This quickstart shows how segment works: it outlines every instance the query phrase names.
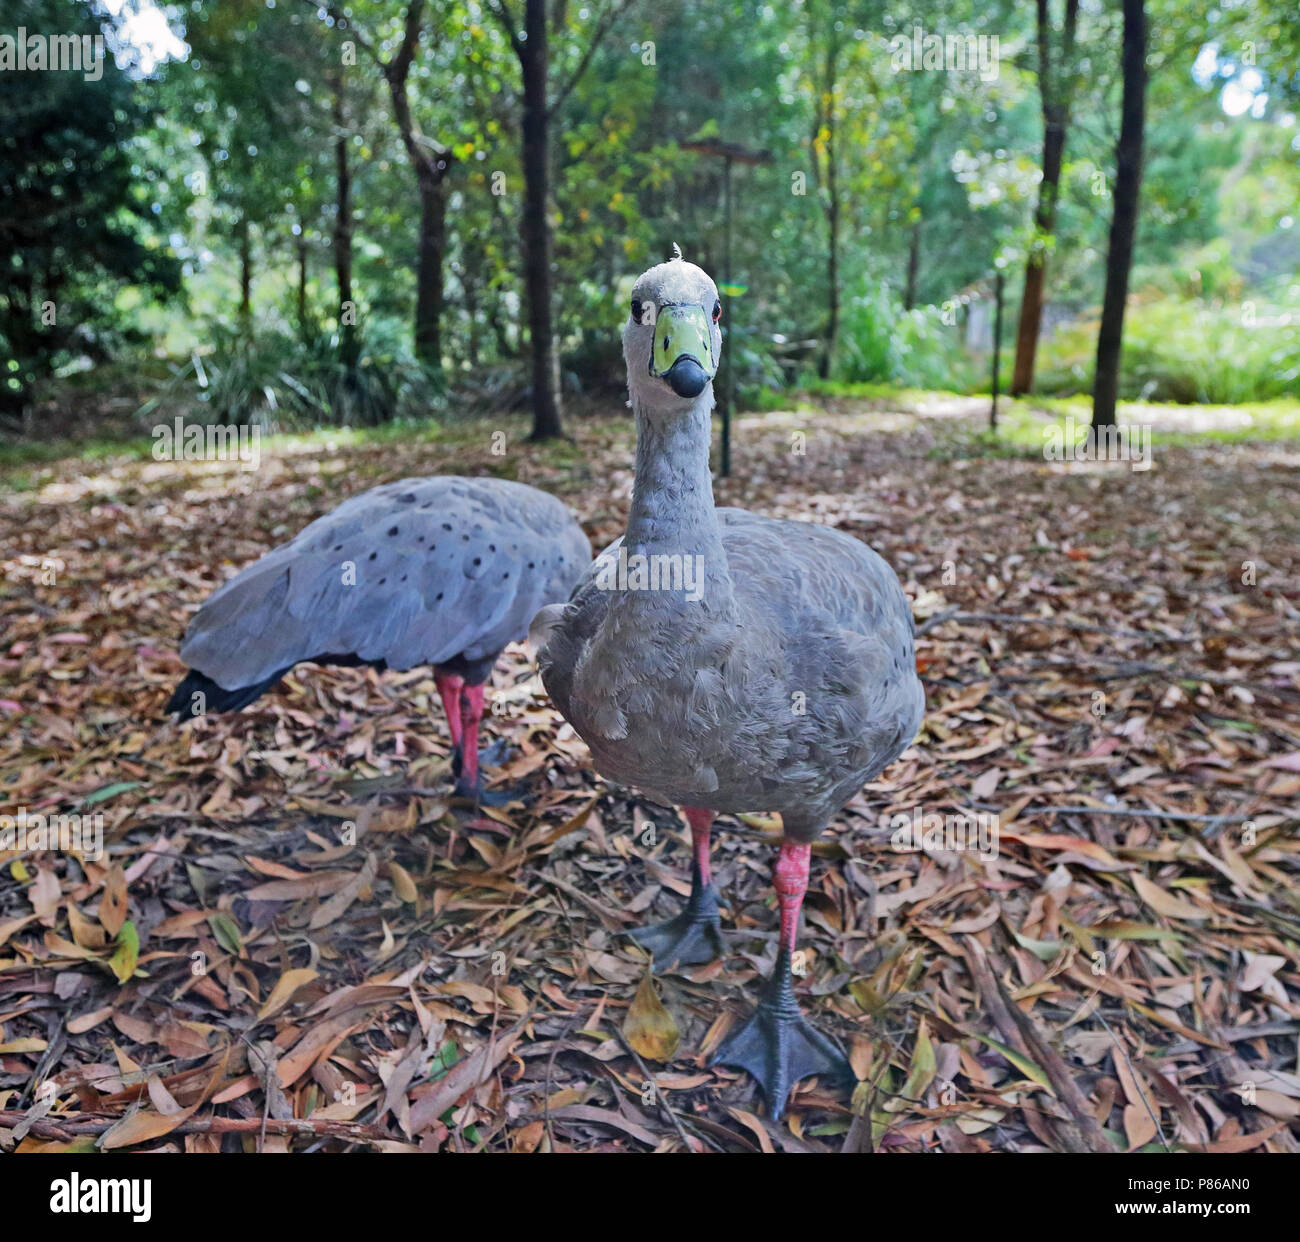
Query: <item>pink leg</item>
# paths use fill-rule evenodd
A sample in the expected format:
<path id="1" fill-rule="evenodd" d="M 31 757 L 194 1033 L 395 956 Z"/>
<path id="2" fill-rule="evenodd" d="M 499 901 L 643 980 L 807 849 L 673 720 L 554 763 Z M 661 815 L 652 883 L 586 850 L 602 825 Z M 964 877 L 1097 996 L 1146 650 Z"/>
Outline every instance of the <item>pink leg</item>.
<path id="1" fill-rule="evenodd" d="M 783 841 L 774 870 L 774 887 L 777 893 L 780 909 L 780 944 L 788 952 L 793 953 L 796 941 L 800 911 L 809 882 L 811 844 L 793 841 L 787 838 Z"/>
<path id="2" fill-rule="evenodd" d="M 691 894 L 683 911 L 673 919 L 627 933 L 639 944 L 653 954 L 654 970 L 664 970 L 676 962 L 685 965 L 707 963 L 723 954 L 718 907 L 718 895 L 712 884 L 710 857 L 711 825 L 716 813 L 705 808 L 682 807 L 683 814 L 691 829 L 693 862 Z"/>
<path id="3" fill-rule="evenodd" d="M 459 746 L 462 738 L 462 725 L 460 701 L 464 681 L 460 676 L 435 673 L 434 679 L 447 719 L 450 735 L 454 746 Z"/>
<path id="4" fill-rule="evenodd" d="M 774 885 L 780 905 L 780 947 L 774 971 L 766 984 L 754 1015 L 723 1042 L 715 1057 L 715 1062 L 745 1069 L 761 1084 L 772 1118 L 782 1117 L 795 1083 L 814 1073 L 836 1080 L 852 1081 L 852 1070 L 837 1042 L 811 1025 L 800 1013 L 794 994 L 791 969 L 801 907 L 808 886 L 811 846 L 788 839 L 782 843 L 774 871 Z"/>
<path id="5" fill-rule="evenodd" d="M 682 807 L 683 813 L 692 831 L 693 858 L 703 884 L 708 885 L 712 883 L 710 853 L 711 825 L 715 817 L 715 812 L 704 808 Z"/>
<path id="6" fill-rule="evenodd" d="M 465 686 L 462 693 L 461 712 L 463 727 L 462 764 L 462 780 L 473 789 L 478 785 L 479 742 L 478 737 L 479 727 L 484 708 L 484 684 Z"/>

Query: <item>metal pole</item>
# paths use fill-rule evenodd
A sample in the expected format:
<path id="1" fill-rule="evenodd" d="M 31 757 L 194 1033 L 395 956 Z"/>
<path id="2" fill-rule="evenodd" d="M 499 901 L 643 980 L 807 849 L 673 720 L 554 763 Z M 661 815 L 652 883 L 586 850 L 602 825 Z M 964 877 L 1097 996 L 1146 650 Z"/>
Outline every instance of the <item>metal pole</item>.
<path id="1" fill-rule="evenodd" d="M 999 395 L 1000 352 L 1001 346 L 1003 318 L 1003 297 L 1004 277 L 1000 270 L 995 273 L 995 316 L 993 338 L 992 401 L 990 419 L 991 430 L 997 431 L 997 411 Z"/>
<path id="2" fill-rule="evenodd" d="M 732 320 L 732 299 L 730 294 L 723 292 L 725 311 L 724 320 L 723 365 L 725 369 L 724 388 L 721 417 L 721 477 L 729 477 L 731 470 L 731 418 L 734 400 L 734 369 L 731 364 L 731 340 L 735 329 Z M 724 255 L 725 287 L 730 288 L 733 282 L 732 257 L 732 216 L 731 183 L 732 158 L 728 155 L 724 161 Z"/>

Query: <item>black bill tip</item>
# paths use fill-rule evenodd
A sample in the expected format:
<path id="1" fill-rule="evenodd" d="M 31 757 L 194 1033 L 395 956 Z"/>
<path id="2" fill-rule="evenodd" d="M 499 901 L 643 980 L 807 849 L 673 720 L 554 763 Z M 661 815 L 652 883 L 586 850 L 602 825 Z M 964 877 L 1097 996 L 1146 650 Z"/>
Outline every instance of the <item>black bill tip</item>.
<path id="1" fill-rule="evenodd" d="M 702 392 L 708 381 L 708 377 L 700 364 L 694 359 L 688 356 L 682 356 L 677 359 L 665 375 L 666 380 L 677 395 L 684 398 L 694 398 Z"/>

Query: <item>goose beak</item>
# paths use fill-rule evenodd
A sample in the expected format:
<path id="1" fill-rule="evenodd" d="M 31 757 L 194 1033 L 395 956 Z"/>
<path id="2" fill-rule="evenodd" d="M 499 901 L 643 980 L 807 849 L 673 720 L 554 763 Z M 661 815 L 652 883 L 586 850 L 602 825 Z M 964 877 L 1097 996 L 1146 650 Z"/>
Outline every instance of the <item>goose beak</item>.
<path id="1" fill-rule="evenodd" d="M 705 310 L 700 306 L 665 305 L 659 308 L 649 364 L 650 374 L 665 380 L 677 396 L 692 399 L 702 392 L 717 370 L 710 327 Z"/>

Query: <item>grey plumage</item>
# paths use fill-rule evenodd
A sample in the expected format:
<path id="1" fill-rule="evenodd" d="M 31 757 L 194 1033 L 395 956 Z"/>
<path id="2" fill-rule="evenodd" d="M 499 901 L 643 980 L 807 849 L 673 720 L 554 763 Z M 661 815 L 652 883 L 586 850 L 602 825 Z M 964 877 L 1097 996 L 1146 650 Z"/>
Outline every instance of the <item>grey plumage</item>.
<path id="1" fill-rule="evenodd" d="M 529 619 L 542 604 L 565 598 L 590 561 L 590 543 L 562 503 L 542 491 L 508 480 L 438 476 L 387 483 L 351 498 L 232 578 L 206 601 L 190 623 L 180 654 L 185 663 L 224 688 L 251 686 L 315 656 L 347 655 L 402 671 L 421 664 L 473 663 L 494 658 L 507 643 L 523 638 Z"/>
<path id="2" fill-rule="evenodd" d="M 923 692 L 915 670 L 911 609 L 892 569 L 864 543 L 834 529 L 714 507 L 708 465 L 712 388 L 693 401 L 674 398 L 648 369 L 649 338 L 629 323 L 624 340 L 638 432 L 636 485 L 627 534 L 591 566 L 567 605 L 545 609 L 533 624 L 541 677 L 556 706 L 587 743 L 600 772 L 663 801 L 724 812 L 780 811 L 789 837 L 804 841 L 816 836 L 858 789 L 900 754 L 915 736 L 923 714 Z M 698 600 L 686 589 L 608 589 L 608 567 L 620 555 L 688 559 L 702 570 Z M 688 263 L 669 262 L 641 277 L 636 290 L 642 301 L 712 303 L 708 276 Z"/>
<path id="3" fill-rule="evenodd" d="M 788 834 L 800 839 L 815 837 L 838 809 L 910 744 L 922 718 L 923 694 L 915 673 L 910 609 L 891 568 L 864 544 L 835 530 L 727 509 L 716 510 L 724 561 L 706 570 L 716 604 L 690 603 L 683 592 L 614 592 L 597 586 L 597 569 L 589 570 L 538 656 L 546 691 L 589 746 L 598 770 L 663 802 L 727 812 L 780 811 Z"/>
<path id="4" fill-rule="evenodd" d="M 678 258 L 644 273 L 634 287 L 623 338 L 631 403 L 637 419 L 636 475 L 626 535 L 589 569 L 568 604 L 543 608 L 532 628 L 543 683 L 606 775 L 683 808 L 692 832 L 691 896 L 676 917 L 628 933 L 652 958 L 655 968 L 706 962 L 725 951 L 709 855 L 713 813 L 774 810 L 783 815 L 784 835 L 773 874 L 780 920 L 778 957 L 753 1014 L 717 1047 L 716 1061 L 748 1070 L 761 1085 L 773 1117 L 781 1117 L 795 1082 L 812 1074 L 848 1082 L 854 1072 L 839 1043 L 803 1018 L 795 998 L 793 965 L 799 915 L 808 884 L 811 842 L 852 795 L 908 746 L 923 717 L 923 693 L 915 668 L 911 610 L 894 573 L 874 551 L 840 531 L 714 507 L 709 466 L 713 388 L 721 343 L 719 294 L 706 272 Z"/>

